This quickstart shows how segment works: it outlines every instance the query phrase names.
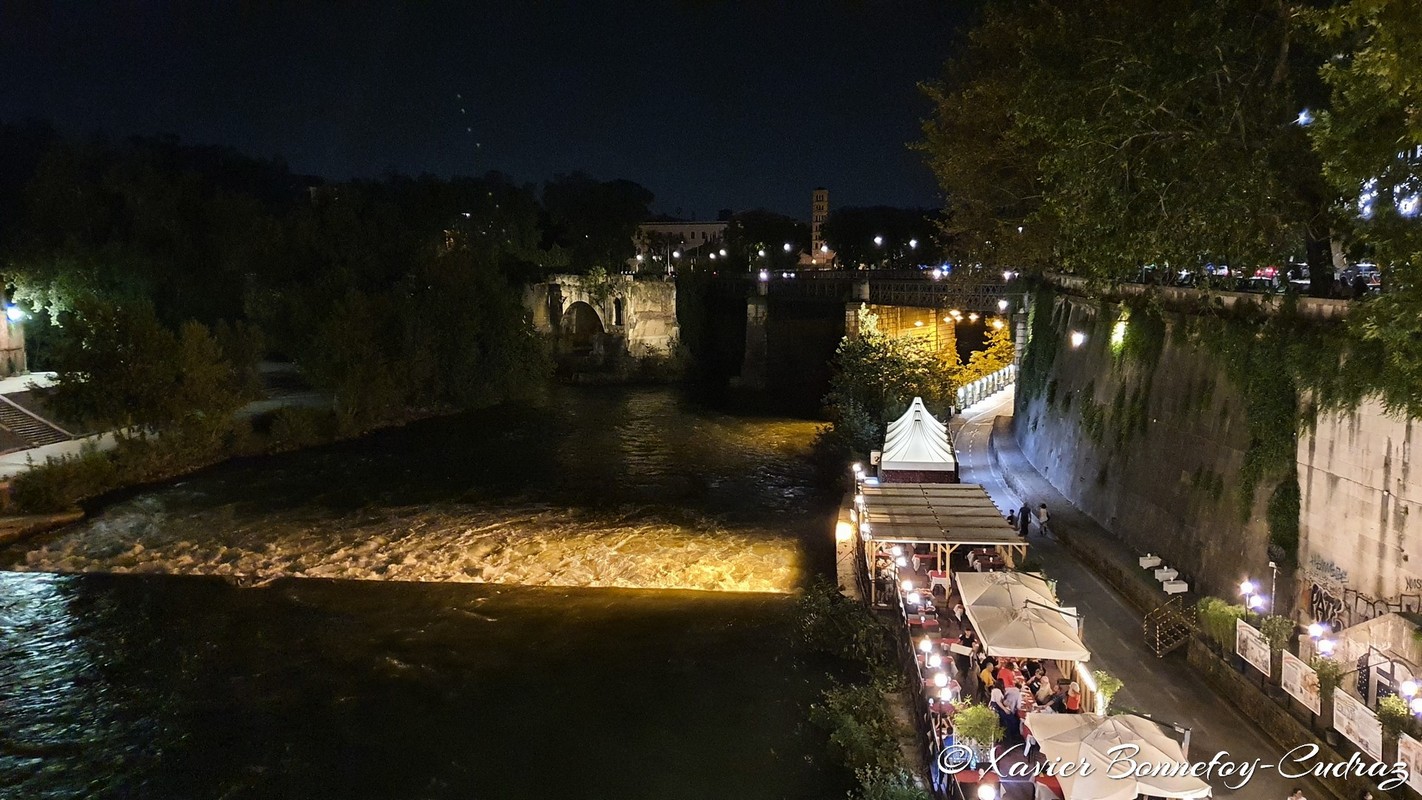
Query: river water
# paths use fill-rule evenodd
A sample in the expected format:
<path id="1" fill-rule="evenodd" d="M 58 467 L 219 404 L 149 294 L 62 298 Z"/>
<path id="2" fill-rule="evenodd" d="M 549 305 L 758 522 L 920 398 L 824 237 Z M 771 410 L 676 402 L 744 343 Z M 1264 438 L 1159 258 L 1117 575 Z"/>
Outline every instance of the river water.
<path id="1" fill-rule="evenodd" d="M 497 409 L 417 424 L 317 450 L 232 464 L 112 504 L 85 523 L 3 553 L 8 572 L 0 572 L 0 797 L 359 797 L 363 798 L 702 797 L 786 798 L 843 795 L 845 777 L 826 764 L 822 735 L 805 724 L 808 706 L 824 683 L 823 670 L 793 651 L 792 588 L 825 563 L 834 502 L 814 490 L 806 454 L 814 422 L 724 415 L 689 404 L 671 390 L 561 390 L 544 407 Z"/>

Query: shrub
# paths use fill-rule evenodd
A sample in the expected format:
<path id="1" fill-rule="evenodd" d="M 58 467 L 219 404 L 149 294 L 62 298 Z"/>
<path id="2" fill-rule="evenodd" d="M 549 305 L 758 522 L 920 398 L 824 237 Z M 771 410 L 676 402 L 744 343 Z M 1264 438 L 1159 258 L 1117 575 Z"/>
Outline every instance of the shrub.
<path id="1" fill-rule="evenodd" d="M 1221 649 L 1225 651 L 1233 651 L 1236 638 L 1236 621 L 1245 617 L 1246 609 L 1241 605 L 1231 605 L 1216 597 L 1204 597 L 1199 600 L 1196 607 L 1198 623 L 1202 632 Z"/>
<path id="2" fill-rule="evenodd" d="M 870 686 L 837 686 L 826 691 L 821 702 L 812 706 L 810 716 L 813 723 L 829 730 L 831 752 L 850 769 L 889 772 L 897 771 L 901 767 L 897 728 L 880 691 Z"/>

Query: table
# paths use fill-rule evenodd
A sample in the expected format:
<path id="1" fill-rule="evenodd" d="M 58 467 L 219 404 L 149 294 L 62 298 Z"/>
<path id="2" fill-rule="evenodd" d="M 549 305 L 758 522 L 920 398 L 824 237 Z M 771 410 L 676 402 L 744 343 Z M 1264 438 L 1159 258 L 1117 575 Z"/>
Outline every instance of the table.
<path id="1" fill-rule="evenodd" d="M 914 614 L 907 614 L 906 621 L 910 628 L 919 627 L 925 630 L 936 629 L 940 628 L 940 623 L 936 615 Z"/>
<path id="2" fill-rule="evenodd" d="M 930 590 L 941 586 L 944 590 L 946 596 L 950 590 L 950 580 L 947 571 L 929 571 L 928 574 L 930 586 Z"/>

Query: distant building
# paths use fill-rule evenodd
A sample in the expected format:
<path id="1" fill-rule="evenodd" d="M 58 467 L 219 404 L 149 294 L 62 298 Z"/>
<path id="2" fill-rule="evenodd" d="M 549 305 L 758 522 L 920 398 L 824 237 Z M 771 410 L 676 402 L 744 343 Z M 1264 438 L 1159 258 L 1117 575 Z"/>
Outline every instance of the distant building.
<path id="1" fill-rule="evenodd" d="M 825 269 L 833 266 L 836 256 L 824 241 L 823 226 L 829 215 L 829 191 L 823 187 L 818 187 L 812 190 L 811 221 L 811 248 L 809 252 L 801 254 L 799 267 Z"/>
<path id="2" fill-rule="evenodd" d="M 630 267 L 646 261 L 669 262 L 676 251 L 694 255 L 700 248 L 710 245 L 717 245 L 724 241 L 728 221 L 690 221 L 665 218 L 640 224 L 634 241 L 637 255 Z"/>

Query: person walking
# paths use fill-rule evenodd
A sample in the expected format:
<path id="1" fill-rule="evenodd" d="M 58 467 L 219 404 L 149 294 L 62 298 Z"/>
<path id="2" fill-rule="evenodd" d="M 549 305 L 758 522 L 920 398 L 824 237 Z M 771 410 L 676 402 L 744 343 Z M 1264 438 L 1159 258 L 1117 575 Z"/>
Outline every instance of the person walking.
<path id="1" fill-rule="evenodd" d="M 1049 529 L 1048 524 L 1049 520 L 1049 516 L 1046 504 L 1042 502 L 1037 510 L 1037 514 L 1040 533 L 1044 537 L 1049 537 Z"/>
<path id="2" fill-rule="evenodd" d="M 1018 513 L 1017 518 L 1017 523 L 1020 529 L 1020 533 L 1023 538 L 1027 538 L 1030 533 L 1031 515 L 1028 506 L 1024 504 Z"/>

